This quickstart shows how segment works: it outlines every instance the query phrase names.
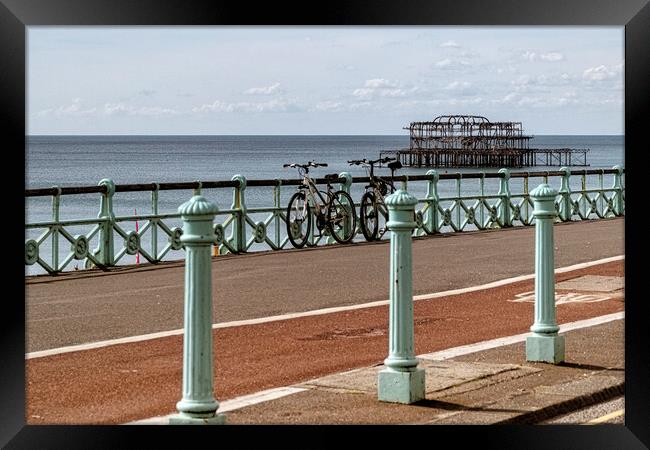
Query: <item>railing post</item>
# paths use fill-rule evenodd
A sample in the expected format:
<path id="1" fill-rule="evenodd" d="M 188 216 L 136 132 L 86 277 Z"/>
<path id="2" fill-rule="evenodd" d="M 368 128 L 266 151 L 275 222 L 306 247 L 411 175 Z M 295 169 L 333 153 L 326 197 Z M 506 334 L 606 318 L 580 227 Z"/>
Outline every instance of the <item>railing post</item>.
<path id="1" fill-rule="evenodd" d="M 535 288 L 534 323 L 530 329 L 534 334 L 526 338 L 526 361 L 534 361 L 556 363 L 564 361 L 564 336 L 558 335 L 559 328 L 556 322 L 553 225 L 557 214 L 554 203 L 558 192 L 546 184 L 541 184 L 530 193 L 534 203 L 533 214 L 536 220 L 535 265 Z"/>
<path id="2" fill-rule="evenodd" d="M 97 184 L 106 186 L 107 192 L 102 194 L 98 218 L 104 220 L 101 226 L 99 237 L 99 247 L 93 252 L 98 260 L 105 266 L 109 267 L 114 265 L 114 231 L 115 216 L 113 210 L 113 198 L 115 191 L 115 183 L 110 179 L 103 179 Z"/>
<path id="3" fill-rule="evenodd" d="M 389 210 L 389 219 L 387 226 L 391 233 L 390 251 L 389 356 L 384 360 L 385 368 L 378 373 L 378 399 L 382 401 L 409 404 L 425 398 L 425 371 L 417 366 L 419 361 L 415 358 L 414 345 L 413 302 L 412 285 L 412 233 L 417 224 L 413 220 L 417 199 L 406 191 L 403 187 L 384 200 Z"/>
<path id="4" fill-rule="evenodd" d="M 559 210 L 559 216 L 562 221 L 570 221 L 572 214 L 572 206 L 571 197 L 570 180 L 571 170 L 567 167 L 561 167 L 560 171 L 564 172 L 561 182 L 561 187 L 559 193 L 562 197 L 560 201 Z"/>
<path id="5" fill-rule="evenodd" d="M 507 168 L 502 168 L 497 172 L 504 175 L 500 180 L 500 186 L 498 194 L 501 198 L 501 203 L 498 214 L 499 214 L 499 219 L 503 227 L 508 227 L 512 226 L 510 202 L 510 198 L 511 194 L 509 186 L 510 172 Z"/>
<path id="6" fill-rule="evenodd" d="M 183 221 L 183 233 L 180 238 L 186 249 L 185 270 L 184 320 L 182 398 L 176 405 L 179 414 L 170 417 L 169 424 L 222 424 L 225 420 L 225 415 L 216 413 L 219 405 L 214 396 L 213 383 L 212 304 L 211 256 L 210 248 L 215 239 L 213 224 L 214 218 L 218 210 L 216 205 L 200 195 L 194 195 L 189 201 L 181 205 L 178 209 Z"/>
<path id="7" fill-rule="evenodd" d="M 438 207 L 439 197 L 437 189 L 437 184 L 439 180 L 439 173 L 435 170 L 430 170 L 425 173 L 432 178 L 427 183 L 427 201 L 428 207 L 426 216 L 424 222 L 425 226 L 425 230 L 431 230 L 427 234 L 431 234 L 439 232 Z"/>
<path id="8" fill-rule="evenodd" d="M 55 272 L 59 272 L 59 234 L 60 226 L 58 223 L 60 219 L 60 204 L 61 188 L 57 186 L 54 186 L 57 192 L 52 198 L 52 220 L 57 224 L 53 227 L 52 238 L 52 267 Z"/>
<path id="9" fill-rule="evenodd" d="M 234 188 L 233 193 L 233 203 L 230 209 L 237 210 L 234 217 L 230 239 L 229 239 L 233 247 L 237 252 L 241 252 L 245 251 L 246 241 L 246 222 L 245 218 L 247 209 L 245 201 L 246 178 L 243 176 L 238 174 L 233 176 L 231 180 L 239 182 L 239 186 Z"/>
<path id="10" fill-rule="evenodd" d="M 274 188 L 274 208 L 276 208 L 275 213 L 274 219 L 275 229 L 275 242 L 279 250 L 282 244 L 281 239 L 281 217 L 280 213 L 281 205 L 281 180 L 276 178 L 276 185 Z"/>
<path id="11" fill-rule="evenodd" d="M 622 194 L 622 182 L 623 166 L 617 165 L 612 168 L 618 171 L 614 176 L 614 183 L 613 188 L 615 191 L 613 202 L 613 211 L 616 216 L 620 216 L 623 215 L 624 207 L 624 202 Z"/>
<path id="12" fill-rule="evenodd" d="M 151 231 L 151 242 L 152 256 L 155 261 L 158 261 L 158 220 L 156 217 L 153 221 Z M 151 195 L 152 203 L 152 214 L 157 216 L 159 212 L 158 207 L 159 187 L 159 183 L 154 183 L 154 188 Z"/>

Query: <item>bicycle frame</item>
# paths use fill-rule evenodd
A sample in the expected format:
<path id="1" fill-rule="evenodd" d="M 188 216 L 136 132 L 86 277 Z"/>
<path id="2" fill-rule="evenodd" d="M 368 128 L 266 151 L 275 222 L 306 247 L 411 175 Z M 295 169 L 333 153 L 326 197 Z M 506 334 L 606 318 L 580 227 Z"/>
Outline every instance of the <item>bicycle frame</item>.
<path id="1" fill-rule="evenodd" d="M 385 185 L 390 188 L 390 193 L 395 192 L 394 183 L 383 178 L 374 175 L 374 164 L 368 164 L 367 169 L 370 180 L 370 184 L 366 187 L 366 191 L 371 190 L 375 196 L 375 203 L 382 206 L 381 211 L 380 211 L 387 221 L 388 217 L 388 212 L 386 206 L 385 208 L 384 196 L 381 191 L 380 186 L 382 182 Z M 391 172 L 391 179 L 393 175 Z"/>
<path id="2" fill-rule="evenodd" d="M 331 191 L 332 187 L 328 181 L 327 185 L 326 198 L 322 195 L 322 191 L 319 190 L 311 177 L 307 173 L 306 169 L 299 169 L 299 174 L 303 179 L 302 184 L 298 189 L 307 189 L 307 200 L 305 203 L 303 213 L 307 214 L 307 205 L 311 206 L 314 212 L 319 219 L 326 215 L 325 207 L 331 202 Z M 318 201 L 319 198 L 320 204 Z"/>

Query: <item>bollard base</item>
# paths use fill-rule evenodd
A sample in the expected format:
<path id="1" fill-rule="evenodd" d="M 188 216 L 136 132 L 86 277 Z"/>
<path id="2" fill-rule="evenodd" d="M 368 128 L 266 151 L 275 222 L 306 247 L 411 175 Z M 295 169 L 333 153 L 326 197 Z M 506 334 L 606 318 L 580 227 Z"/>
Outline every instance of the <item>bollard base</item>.
<path id="1" fill-rule="evenodd" d="M 169 418 L 169 425 L 220 425 L 225 424 L 225 420 L 226 418 L 225 414 L 216 414 L 212 416 L 203 417 L 197 416 L 192 416 L 186 415 L 181 413 L 176 415 Z"/>
<path id="2" fill-rule="evenodd" d="M 425 370 L 417 367 L 413 371 L 401 372 L 386 368 L 378 373 L 378 400 L 388 402 L 407 404 L 413 403 L 425 398 Z"/>
<path id="3" fill-rule="evenodd" d="M 565 341 L 564 336 L 554 335 L 547 336 L 533 335 L 526 338 L 526 360 L 534 362 L 546 362 L 556 364 L 565 361 Z"/>

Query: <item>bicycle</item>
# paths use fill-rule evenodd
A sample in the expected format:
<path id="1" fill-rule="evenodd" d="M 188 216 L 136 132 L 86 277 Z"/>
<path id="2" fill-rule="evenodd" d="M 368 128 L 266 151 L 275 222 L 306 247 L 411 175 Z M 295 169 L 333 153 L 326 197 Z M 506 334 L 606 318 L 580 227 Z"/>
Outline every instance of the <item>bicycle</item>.
<path id="1" fill-rule="evenodd" d="M 402 164 L 395 158 L 386 157 L 375 160 L 348 160 L 349 165 L 362 165 L 366 167 L 368 171 L 370 182 L 365 188 L 366 190 L 361 198 L 359 215 L 360 217 L 360 227 L 364 236 L 367 241 L 380 240 L 387 230 L 386 223 L 388 220 L 388 211 L 383 199 L 389 193 L 393 193 L 395 190 L 393 179 L 395 170 L 401 168 Z M 390 180 L 375 176 L 374 173 L 374 165 L 378 163 L 382 164 L 388 162 L 387 166 L 391 171 L 391 176 Z"/>
<path id="2" fill-rule="evenodd" d="M 302 181 L 298 188 L 298 192 L 294 193 L 288 204 L 286 219 L 288 237 L 295 248 L 302 248 L 306 243 L 311 246 L 316 244 L 309 243 L 308 239 L 312 229 L 312 213 L 315 213 L 317 229 L 322 237 L 324 229 L 328 231 L 335 241 L 342 244 L 350 242 L 356 233 L 356 214 L 353 200 L 347 192 L 341 190 L 335 191 L 331 183 L 339 179 L 338 174 L 329 174 L 324 177 L 327 185 L 327 191 L 322 191 L 318 189 L 315 182 L 309 175 L 309 167 L 327 167 L 327 163 L 316 163 L 310 160 L 307 164 L 286 163 L 282 167 L 297 168 Z"/>

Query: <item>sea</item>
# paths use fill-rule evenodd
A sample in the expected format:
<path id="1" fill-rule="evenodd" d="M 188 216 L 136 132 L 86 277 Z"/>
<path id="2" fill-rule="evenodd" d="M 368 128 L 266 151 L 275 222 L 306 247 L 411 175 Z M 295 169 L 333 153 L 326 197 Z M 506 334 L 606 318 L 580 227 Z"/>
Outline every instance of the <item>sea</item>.
<path id="1" fill-rule="evenodd" d="M 106 177 L 118 184 L 229 180 L 236 174 L 252 179 L 296 178 L 296 169 L 282 168 L 284 163 L 305 163 L 310 160 L 327 163 L 329 167 L 313 169 L 310 174 L 316 177 L 347 171 L 353 176 L 367 176 L 365 169 L 347 164 L 350 159 L 377 159 L 381 151 L 409 147 L 409 135 L 339 136 L 330 135 L 314 136 L 103 136 L 27 136 L 26 155 L 25 189 L 36 188 L 78 186 L 93 186 Z M 542 135 L 532 138 L 531 148 L 571 148 L 588 149 L 587 158 L 588 168 L 610 168 L 616 165 L 624 165 L 624 135 Z M 100 194 L 62 195 L 60 210 L 60 220 L 73 220 L 98 217 Z M 146 192 L 116 193 L 114 200 L 114 211 L 117 217 L 151 213 L 151 192 Z M 25 223 L 47 222 L 52 219 L 52 197 L 30 197 L 25 200 Z M 192 190 L 160 191 L 159 213 L 175 213 L 179 205 L 191 198 Z M 454 179 L 439 182 L 439 197 L 479 192 L 478 180 L 472 179 L 458 184 Z M 249 187 L 246 191 L 246 203 L 249 208 L 273 206 L 273 188 Z M 222 209 L 228 209 L 232 202 L 232 189 L 210 189 L 202 192 Z M 419 198 L 426 196 L 426 182 L 410 182 L 407 189 Z M 441 168 L 440 173 L 492 172 L 499 169 Z M 484 185 L 486 194 L 498 192 L 498 180 L 487 179 Z M 403 168 L 395 174 L 423 174 L 431 169 Z M 287 186 L 282 188 L 281 205 L 285 205 L 295 187 Z M 35 239 L 45 231 L 41 229 L 26 229 L 26 239 Z M 354 184 L 351 192 L 354 200 L 358 201 L 365 186 Z M 521 180 L 513 179 L 510 186 L 513 193 L 522 192 Z M 26 266 L 26 274 L 45 273 L 38 265 Z M 90 226 L 69 228 L 72 235 L 87 233 Z M 48 238 L 41 244 L 40 253 L 44 255 L 51 251 Z M 537 166 L 517 170 L 544 171 L 558 168 Z M 588 177 L 588 187 L 599 187 L 598 177 Z M 580 177 L 572 177 L 572 189 L 580 189 Z M 69 252 L 67 240 L 63 239 L 61 259 Z M 132 264 L 135 256 L 127 255 L 122 263 Z M 548 182 L 559 189 L 559 180 L 551 177 Z M 377 169 L 377 175 L 390 175 L 388 169 Z M 604 185 L 611 186 L 612 177 L 606 175 Z M 79 268 L 79 263 L 74 260 L 69 269 Z M 169 259 L 183 257 L 171 251 Z M 171 220 L 173 226 L 181 226 L 180 221 Z M 127 223 L 128 227 L 133 228 L 136 223 Z M 539 177 L 530 182 L 542 182 Z M 259 221 L 266 216 L 260 213 Z"/>

